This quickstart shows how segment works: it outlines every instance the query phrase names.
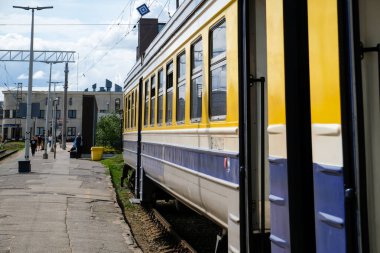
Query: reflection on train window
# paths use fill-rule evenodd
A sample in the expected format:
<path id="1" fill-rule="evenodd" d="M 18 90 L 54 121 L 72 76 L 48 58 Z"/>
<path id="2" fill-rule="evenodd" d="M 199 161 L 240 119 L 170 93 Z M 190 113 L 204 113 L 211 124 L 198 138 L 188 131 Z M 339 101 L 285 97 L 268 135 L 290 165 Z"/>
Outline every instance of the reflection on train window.
<path id="1" fill-rule="evenodd" d="M 222 57 L 224 55 L 225 57 L 226 47 L 226 24 L 225 19 L 215 26 L 214 26 L 211 32 L 211 58 L 214 59 L 218 58 L 218 56 Z"/>
<path id="2" fill-rule="evenodd" d="M 171 123 L 172 121 L 172 105 L 173 87 L 173 62 L 171 62 L 167 65 L 166 82 L 166 123 Z"/>
<path id="3" fill-rule="evenodd" d="M 210 46 L 211 50 L 210 73 L 211 73 L 210 80 L 210 115 L 211 119 L 225 119 L 226 111 L 226 49 L 226 24 L 224 19 L 223 21 L 216 25 L 211 31 L 211 36 Z"/>
<path id="4" fill-rule="evenodd" d="M 148 125 L 148 121 L 149 117 L 148 119 L 149 107 L 149 81 L 148 79 L 145 83 L 145 99 L 144 116 L 144 126 L 147 126 Z"/>
<path id="5" fill-rule="evenodd" d="M 158 73 L 158 107 L 157 124 L 162 124 L 163 112 L 163 86 L 164 78 L 163 69 L 160 69 Z"/>
<path id="6" fill-rule="evenodd" d="M 186 68 L 186 57 L 185 52 L 182 52 L 177 58 L 177 103 L 176 118 L 177 122 L 180 122 L 185 120 L 185 101 L 186 75 L 185 76 Z"/>
<path id="7" fill-rule="evenodd" d="M 203 74 L 202 67 L 203 59 L 202 40 L 200 39 L 191 46 L 192 75 L 191 85 L 190 90 L 190 116 L 192 121 L 195 122 L 200 121 L 202 114 L 202 89 L 203 81 L 202 83 Z"/>
<path id="8" fill-rule="evenodd" d="M 152 76 L 151 81 L 151 96 L 150 113 L 150 123 L 153 127 L 155 120 L 155 99 L 156 87 L 155 76 Z"/>

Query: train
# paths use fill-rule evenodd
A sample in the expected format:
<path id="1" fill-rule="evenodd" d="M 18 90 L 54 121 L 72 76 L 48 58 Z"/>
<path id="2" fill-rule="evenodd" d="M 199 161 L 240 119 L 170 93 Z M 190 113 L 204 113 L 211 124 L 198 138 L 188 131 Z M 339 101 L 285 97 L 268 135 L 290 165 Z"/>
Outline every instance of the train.
<path id="1" fill-rule="evenodd" d="M 123 180 L 128 177 L 138 203 L 154 203 L 157 199 L 171 197 L 208 218 L 221 227 L 221 233 L 216 242 L 215 252 L 309 252 L 313 253 L 380 252 L 380 183 L 379 165 L 380 129 L 379 75 L 380 71 L 380 2 L 368 0 L 282 0 L 194 0 L 182 2 L 173 16 L 152 38 L 150 42 L 139 54 L 124 83 L 124 96 L 123 155 L 125 166 Z M 150 32 L 143 32 L 142 37 L 149 36 Z"/>

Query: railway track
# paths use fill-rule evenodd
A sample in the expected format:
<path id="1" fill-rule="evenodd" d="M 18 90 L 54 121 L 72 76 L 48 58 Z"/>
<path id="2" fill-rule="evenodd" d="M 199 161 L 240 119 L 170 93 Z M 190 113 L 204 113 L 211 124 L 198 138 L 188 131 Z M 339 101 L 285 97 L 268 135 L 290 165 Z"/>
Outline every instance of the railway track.
<path id="1" fill-rule="evenodd" d="M 179 211 L 173 201 L 167 202 L 158 202 L 155 207 L 151 209 L 150 214 L 153 220 L 156 220 L 177 242 L 179 246 L 175 252 L 192 252 L 205 253 L 214 252 L 217 234 L 221 232 L 221 229 L 216 225 L 204 217 L 182 205 Z"/>

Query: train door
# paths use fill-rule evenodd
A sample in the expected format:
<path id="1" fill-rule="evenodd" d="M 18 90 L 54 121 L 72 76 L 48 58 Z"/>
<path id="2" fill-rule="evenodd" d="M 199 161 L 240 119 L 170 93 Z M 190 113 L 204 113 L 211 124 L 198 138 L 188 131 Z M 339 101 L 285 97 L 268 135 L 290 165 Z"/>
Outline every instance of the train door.
<path id="1" fill-rule="evenodd" d="M 380 25 L 380 18 L 379 14 L 380 6 L 380 1 L 362 0 L 364 1 L 354 1 L 351 7 L 352 11 L 351 17 L 353 21 L 351 26 L 353 43 L 352 50 L 354 52 L 352 61 L 354 61 L 353 68 L 356 71 L 351 75 L 351 79 L 356 80 L 354 88 L 355 88 L 357 100 L 356 104 L 357 118 L 357 150 L 356 155 L 358 162 L 358 167 L 357 171 L 358 177 L 357 184 L 360 186 L 359 191 L 360 197 L 359 201 L 360 213 L 358 225 L 360 228 L 359 249 L 363 252 L 380 252 L 380 183 L 380 130 Z"/>
<path id="2" fill-rule="evenodd" d="M 240 165 L 241 169 L 240 180 L 240 216 L 241 252 L 269 252 L 269 231 L 270 227 L 268 189 L 269 189 L 268 174 L 266 129 L 267 121 L 266 117 L 267 113 L 266 100 L 266 40 L 265 19 L 266 15 L 265 8 L 265 0 L 249 1 L 239 1 L 239 43 L 239 55 L 241 55 L 239 65 L 241 66 L 239 76 L 239 135 Z"/>

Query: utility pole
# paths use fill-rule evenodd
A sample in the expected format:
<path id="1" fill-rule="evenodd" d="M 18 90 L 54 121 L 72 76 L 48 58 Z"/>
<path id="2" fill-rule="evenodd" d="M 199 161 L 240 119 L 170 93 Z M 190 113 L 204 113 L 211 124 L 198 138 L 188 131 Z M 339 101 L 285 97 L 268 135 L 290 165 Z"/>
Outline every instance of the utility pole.
<path id="1" fill-rule="evenodd" d="M 64 150 L 66 150 L 66 128 L 67 110 L 67 98 L 68 80 L 68 71 L 69 73 L 68 67 L 68 63 L 66 63 L 65 66 L 65 74 L 64 93 L 64 102 L 63 115 L 62 134 L 62 147 L 60 147 Z"/>
<path id="2" fill-rule="evenodd" d="M 21 121 L 16 119 L 21 117 L 18 115 L 20 107 L 20 103 L 22 102 L 22 87 L 23 83 L 17 83 L 16 101 L 16 114 L 15 121 L 16 129 L 15 138 L 17 141 L 20 137 L 20 132 L 19 128 L 21 124 Z"/>
<path id="3" fill-rule="evenodd" d="M 53 8 L 53 6 L 41 7 L 29 7 L 17 6 L 13 6 L 13 8 L 18 8 L 26 10 L 32 10 L 31 33 L 30 51 L 29 68 L 28 92 L 27 99 L 27 117 L 25 133 L 25 152 L 24 161 L 19 161 L 19 167 L 18 169 L 19 173 L 28 173 L 31 171 L 31 167 L 29 157 L 29 151 L 31 135 L 31 114 L 32 94 L 33 72 L 33 64 L 34 56 L 33 52 L 34 28 L 34 10 L 40 10 Z"/>
<path id="4" fill-rule="evenodd" d="M 48 132 L 49 124 L 48 126 L 49 118 L 49 113 L 51 101 L 50 97 L 51 85 L 52 66 L 52 64 L 54 63 L 50 62 L 50 68 L 49 81 L 48 96 L 46 108 L 46 113 L 45 118 L 46 116 L 45 127 L 45 133 L 44 150 L 43 159 L 48 159 L 47 149 L 48 135 L 49 130 Z"/>

